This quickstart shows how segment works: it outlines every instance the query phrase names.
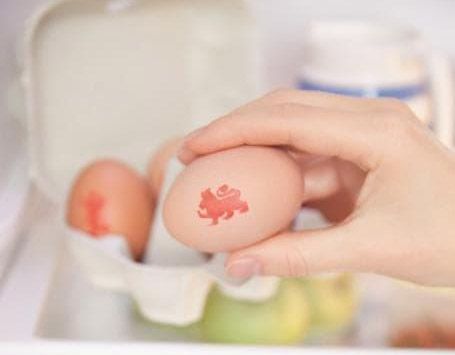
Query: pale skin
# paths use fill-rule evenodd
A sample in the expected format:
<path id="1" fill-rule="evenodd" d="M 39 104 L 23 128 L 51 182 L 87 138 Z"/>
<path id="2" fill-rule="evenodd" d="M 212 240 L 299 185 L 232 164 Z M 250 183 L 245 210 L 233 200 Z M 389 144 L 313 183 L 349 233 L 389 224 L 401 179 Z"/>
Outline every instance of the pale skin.
<path id="1" fill-rule="evenodd" d="M 261 145 L 285 147 L 301 161 L 305 186 L 305 202 L 316 206 L 335 223 L 329 228 L 312 231 L 283 232 L 264 241 L 231 254 L 226 263 L 226 272 L 232 276 L 244 278 L 255 275 L 302 276 L 331 271 L 346 271 L 367 272 L 385 275 L 426 285 L 443 286 L 455 286 L 455 154 L 440 144 L 432 134 L 403 103 L 389 99 L 360 99 L 320 93 L 289 90 L 278 90 L 248 104 L 219 119 L 187 136 L 179 153 L 181 161 L 187 164 L 199 156 L 242 145 Z M 336 203 L 341 198 L 353 203 Z"/>

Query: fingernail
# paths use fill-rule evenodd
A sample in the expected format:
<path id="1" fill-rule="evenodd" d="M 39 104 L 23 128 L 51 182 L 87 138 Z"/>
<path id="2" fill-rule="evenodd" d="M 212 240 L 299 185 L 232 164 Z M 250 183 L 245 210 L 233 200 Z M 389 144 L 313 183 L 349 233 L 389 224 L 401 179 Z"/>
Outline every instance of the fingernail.
<path id="1" fill-rule="evenodd" d="M 192 161 L 197 156 L 192 151 L 185 147 L 184 143 L 179 149 L 177 153 L 177 156 L 182 163 L 186 164 Z"/>
<path id="2" fill-rule="evenodd" d="M 251 257 L 242 257 L 230 263 L 226 266 L 226 271 L 229 276 L 236 278 L 246 278 L 259 275 L 261 274 L 262 270 L 261 264 L 255 259 Z"/>

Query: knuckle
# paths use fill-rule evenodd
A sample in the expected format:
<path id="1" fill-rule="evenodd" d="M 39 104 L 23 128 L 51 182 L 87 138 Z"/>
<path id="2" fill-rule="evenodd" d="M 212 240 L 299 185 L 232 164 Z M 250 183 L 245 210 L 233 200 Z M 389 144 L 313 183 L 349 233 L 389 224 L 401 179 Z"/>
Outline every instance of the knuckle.
<path id="1" fill-rule="evenodd" d="M 285 254 L 286 262 L 286 275 L 292 277 L 296 277 L 303 276 L 308 274 L 308 268 L 307 261 L 302 249 L 297 245 L 291 243 Z"/>
<path id="2" fill-rule="evenodd" d="M 388 97 L 386 98 L 378 98 L 377 100 L 381 105 L 383 108 L 388 109 L 400 109 L 401 105 L 403 105 L 402 101 L 399 101 L 401 100 L 394 98 Z"/>
<path id="3" fill-rule="evenodd" d="M 376 147 L 375 151 L 379 152 L 374 159 L 374 166 L 378 166 L 385 161 L 400 161 L 404 154 L 413 150 L 416 140 L 416 125 L 415 120 L 418 120 L 411 114 L 404 114 L 399 112 L 395 109 L 386 109 L 372 113 L 372 121 L 370 127 L 370 134 L 373 139 L 371 143 Z M 408 110 L 406 108 L 402 110 Z"/>
<path id="4" fill-rule="evenodd" d="M 382 100 L 384 104 L 384 108 L 388 111 L 390 111 L 399 114 L 407 115 L 411 114 L 411 111 L 408 105 L 402 101 L 398 99 L 394 98 L 386 98 L 384 99 L 380 99 Z"/>
<path id="5" fill-rule="evenodd" d="M 284 118 L 290 118 L 295 116 L 298 111 L 302 109 L 302 106 L 294 103 L 285 102 L 287 103 L 282 103 L 275 106 L 274 108 L 275 114 L 277 117 Z"/>
<path id="6" fill-rule="evenodd" d="M 411 120 L 410 120 L 408 115 L 404 115 L 399 113 L 395 110 L 385 110 L 378 113 L 374 115 L 374 122 L 373 129 L 377 131 L 381 136 L 386 135 L 390 139 L 397 139 L 401 140 L 409 137 L 412 130 Z"/>

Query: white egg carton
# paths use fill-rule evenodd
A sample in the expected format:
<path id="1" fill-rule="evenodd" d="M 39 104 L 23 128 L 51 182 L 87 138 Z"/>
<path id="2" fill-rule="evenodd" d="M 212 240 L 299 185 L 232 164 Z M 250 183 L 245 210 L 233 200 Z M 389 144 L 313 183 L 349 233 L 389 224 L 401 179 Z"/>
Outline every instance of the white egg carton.
<path id="1" fill-rule="evenodd" d="M 20 231 L 26 211 L 26 206 L 28 186 L 28 181 L 25 174 L 26 168 L 26 161 L 24 151 L 20 151 L 13 161 L 9 163 L 8 170 L 2 172 L 7 179 L 0 188 L 0 278 L 2 277 L 14 252 L 18 240 L 20 236 Z"/>
<path id="2" fill-rule="evenodd" d="M 161 215 L 163 201 L 159 201 L 156 217 L 151 233 L 150 240 L 143 265 L 131 260 L 126 242 L 121 236 L 112 236 L 97 240 L 79 231 L 73 230 L 69 232 L 72 252 L 92 282 L 103 288 L 129 293 L 137 303 L 141 312 L 146 318 L 158 322 L 176 325 L 187 325 L 199 320 L 203 314 L 206 298 L 213 284 L 217 284 L 221 291 L 234 298 L 252 301 L 263 301 L 271 297 L 277 290 L 279 279 L 275 277 L 255 277 L 241 282 L 227 278 L 224 274 L 224 254 L 216 254 L 210 257 L 183 245 L 171 237 L 164 226 Z M 162 197 L 166 192 L 176 176 L 183 167 L 176 159 L 170 162 L 164 184 Z"/>
<path id="3" fill-rule="evenodd" d="M 26 204 L 28 193 L 29 182 L 26 174 L 27 168 L 27 162 L 23 136 L 23 130 L 20 124 L 16 121 L 11 119 L 0 121 L 0 226 L 0 280 L 4 274 L 11 259 L 20 236 L 20 231 L 26 212 Z M 11 115 L 12 111 L 7 113 Z"/>
<path id="4" fill-rule="evenodd" d="M 27 32 L 24 59 L 25 70 L 22 79 L 25 86 L 28 117 L 31 174 L 40 191 L 57 206 L 55 215 L 50 217 L 49 223 L 63 223 L 67 193 L 73 179 L 81 167 L 94 159 L 106 156 L 122 159 L 140 170 L 144 169 L 151 154 L 163 140 L 186 132 L 258 95 L 260 87 L 255 27 L 242 0 L 194 0 L 190 1 L 114 0 L 65 0 L 56 2 L 45 8 L 34 17 Z M 225 278 L 223 270 L 224 255 L 207 256 L 182 245 L 169 236 L 162 223 L 159 205 L 144 264 L 132 261 L 122 236 L 110 236 L 97 241 L 64 225 L 64 233 L 72 255 L 90 280 L 99 287 L 128 294 L 134 299 L 143 315 L 153 321 L 177 325 L 187 325 L 200 319 L 208 292 L 213 284 L 218 284 L 223 292 L 235 298 L 261 302 L 274 294 L 278 284 L 278 278 L 257 277 L 241 283 Z M 170 164 L 165 184 L 165 190 L 182 167 L 175 160 Z"/>

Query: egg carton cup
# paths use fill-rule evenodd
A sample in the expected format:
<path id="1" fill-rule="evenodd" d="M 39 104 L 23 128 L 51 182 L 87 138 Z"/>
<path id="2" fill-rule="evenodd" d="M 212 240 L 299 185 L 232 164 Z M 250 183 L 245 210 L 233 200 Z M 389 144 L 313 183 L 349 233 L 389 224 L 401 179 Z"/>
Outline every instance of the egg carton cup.
<path id="1" fill-rule="evenodd" d="M 126 242 L 122 236 L 112 235 L 96 239 L 82 232 L 68 227 L 67 234 L 70 249 L 85 273 L 92 283 L 100 287 L 129 294 L 137 304 L 141 313 L 149 320 L 157 322 L 181 326 L 187 325 L 197 321 L 202 317 L 206 300 L 211 289 L 215 284 L 225 294 L 235 299 L 261 303 L 274 295 L 278 287 L 279 279 L 275 277 L 255 277 L 240 281 L 227 277 L 224 273 L 225 254 L 216 254 L 209 256 L 185 246 L 170 236 L 163 224 L 161 216 L 163 204 L 163 197 L 158 204 L 155 220 L 143 264 L 133 261 Z M 182 165 L 174 158 L 169 164 L 161 196 L 165 196 L 175 178 L 182 169 Z"/>

